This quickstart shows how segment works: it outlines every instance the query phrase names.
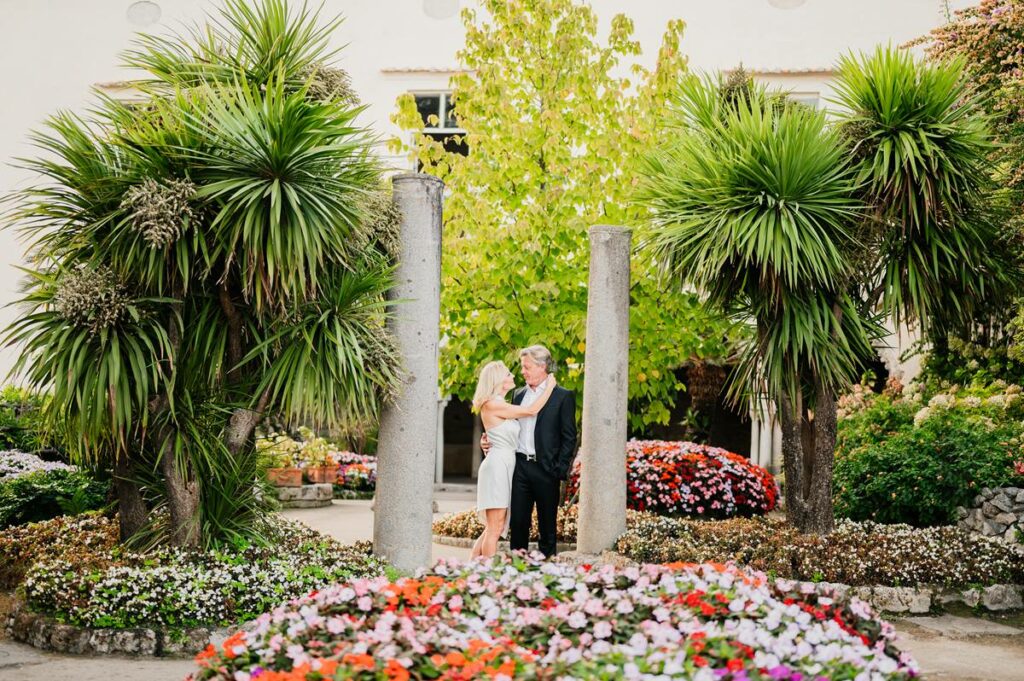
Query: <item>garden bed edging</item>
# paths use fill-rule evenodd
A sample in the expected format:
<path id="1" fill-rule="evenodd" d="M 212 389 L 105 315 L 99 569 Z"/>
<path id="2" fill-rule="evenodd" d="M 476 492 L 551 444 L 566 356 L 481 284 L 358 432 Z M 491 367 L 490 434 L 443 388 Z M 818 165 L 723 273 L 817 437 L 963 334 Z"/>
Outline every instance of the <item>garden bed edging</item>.
<path id="1" fill-rule="evenodd" d="M 236 628 L 201 627 L 178 629 L 150 628 L 145 627 L 122 629 L 80 627 L 60 622 L 46 615 L 30 611 L 24 602 L 18 599 L 7 621 L 6 629 L 12 639 L 30 645 L 36 649 L 76 655 L 118 655 L 190 658 L 207 647 L 210 642 L 219 645 Z"/>

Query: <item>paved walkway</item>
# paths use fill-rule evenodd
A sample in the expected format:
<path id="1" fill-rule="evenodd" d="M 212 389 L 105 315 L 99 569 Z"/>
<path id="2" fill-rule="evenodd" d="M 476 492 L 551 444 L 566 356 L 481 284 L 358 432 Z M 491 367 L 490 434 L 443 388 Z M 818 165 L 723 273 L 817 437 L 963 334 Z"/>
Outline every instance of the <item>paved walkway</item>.
<path id="1" fill-rule="evenodd" d="M 901 637 L 900 645 L 911 652 L 922 666 L 925 681 L 1022 681 L 1024 673 L 1024 618 L 1018 617 L 1003 624 L 980 618 L 945 615 L 937 617 L 916 617 L 894 620 Z M 144 658 L 86 658 L 42 653 L 24 645 L 0 639 L 0 681 L 42 681 L 57 678 L 71 678 L 77 681 L 119 681 L 123 679 L 145 679 L 149 681 L 180 681 L 195 668 L 191 661 Z M 345 542 L 372 538 L 373 513 L 369 501 L 335 501 L 330 508 L 289 510 L 284 514 Z M 436 494 L 440 514 L 472 508 L 474 496 L 464 492 L 441 492 Z M 468 558 L 470 550 L 434 544 L 433 558 L 447 557 Z"/>

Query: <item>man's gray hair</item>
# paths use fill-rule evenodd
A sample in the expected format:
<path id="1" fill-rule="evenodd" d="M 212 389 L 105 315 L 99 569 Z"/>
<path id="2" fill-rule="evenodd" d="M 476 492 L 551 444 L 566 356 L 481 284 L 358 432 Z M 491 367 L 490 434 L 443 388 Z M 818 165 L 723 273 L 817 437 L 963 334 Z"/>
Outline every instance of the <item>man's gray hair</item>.
<path id="1" fill-rule="evenodd" d="M 543 365 L 547 373 L 554 373 L 555 369 L 555 363 L 549 350 L 545 347 L 541 345 L 532 345 L 521 350 L 519 354 L 520 358 L 528 356 L 538 365 Z"/>

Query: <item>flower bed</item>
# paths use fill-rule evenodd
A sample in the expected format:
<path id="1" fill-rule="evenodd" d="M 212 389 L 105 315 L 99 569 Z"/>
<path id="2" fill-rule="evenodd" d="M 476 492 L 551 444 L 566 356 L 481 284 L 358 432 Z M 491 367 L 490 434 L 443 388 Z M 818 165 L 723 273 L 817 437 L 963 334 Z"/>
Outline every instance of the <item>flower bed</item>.
<path id="1" fill-rule="evenodd" d="M 58 470 L 65 471 L 75 471 L 76 467 L 59 462 L 46 461 L 33 454 L 14 450 L 0 451 L 0 483 L 35 472 L 49 472 Z"/>
<path id="2" fill-rule="evenodd" d="M 889 586 L 936 585 L 954 587 L 1003 583 L 1024 584 L 1024 554 L 1018 549 L 993 539 L 973 536 L 957 527 L 914 528 L 907 525 L 885 525 L 868 522 L 839 521 L 834 532 L 827 536 L 801 535 L 780 519 L 762 518 L 707 522 L 642 515 L 634 519 L 615 545 L 619 552 L 635 560 L 645 562 L 687 561 L 691 562 L 732 560 L 779 577 L 807 581 L 824 581 L 856 586 L 884 585 Z"/>
<path id="3" fill-rule="evenodd" d="M 336 496 L 343 498 L 364 498 L 372 496 L 376 482 L 376 457 L 342 450 L 324 438 L 316 436 L 311 429 L 299 428 L 302 439 L 298 440 L 284 434 L 274 432 L 257 437 L 257 447 L 267 464 L 271 467 L 304 469 L 322 467 L 337 467 L 337 480 L 333 482 Z"/>
<path id="4" fill-rule="evenodd" d="M 191 552 L 163 549 L 144 554 L 132 552 L 116 545 L 116 521 L 96 515 L 32 525 L 14 534 L 0 533 L 0 559 L 18 563 L 24 575 L 21 585 L 28 608 L 78 626 L 120 628 L 143 626 L 185 627 L 230 624 L 250 619 L 285 601 L 333 583 L 383 573 L 383 562 L 369 554 L 369 543 L 345 546 L 296 522 L 274 519 L 268 532 L 273 542 L 267 547 L 250 546 L 227 551 Z M 5 573 L 8 582 L 17 577 L 17 570 Z"/>
<path id="5" fill-rule="evenodd" d="M 634 441 L 627 442 L 627 502 L 629 508 L 664 515 L 721 518 L 761 514 L 774 510 L 778 501 L 779 488 L 772 475 L 765 468 L 752 464 L 743 457 L 723 449 L 686 442 Z M 577 458 L 569 482 L 569 495 L 575 495 L 578 491 L 581 461 Z"/>
<path id="6" fill-rule="evenodd" d="M 895 631 L 860 600 L 837 601 L 806 592 L 777 592 L 763 575 L 722 565 L 615 567 L 572 566 L 501 557 L 492 563 L 439 562 L 430 572 L 392 583 L 383 578 L 330 587 L 260 617 L 250 632 L 233 634 L 219 647 L 211 646 L 197 657 L 196 680 L 214 679 L 435 678 L 640 678 L 645 675 L 695 679 L 905 679 L 916 675 L 916 664 L 891 646 Z"/>
<path id="7" fill-rule="evenodd" d="M 839 521 L 836 531 L 826 537 L 800 534 L 779 518 L 739 518 L 717 521 L 670 518 L 627 510 L 627 530 L 615 545 L 618 552 L 638 562 L 723 562 L 732 560 L 778 577 L 806 581 L 825 581 L 857 586 L 891 586 L 936 585 L 962 587 L 984 584 L 1024 584 L 1024 550 L 991 539 L 978 537 L 956 527 L 915 528 L 905 525 L 883 525 L 870 522 Z M 445 537 L 476 539 L 482 530 L 472 510 L 445 516 L 434 523 L 433 533 Z M 576 542 L 577 506 L 559 508 L 558 541 L 571 544 Z M 536 525 L 531 538 L 536 540 Z"/>

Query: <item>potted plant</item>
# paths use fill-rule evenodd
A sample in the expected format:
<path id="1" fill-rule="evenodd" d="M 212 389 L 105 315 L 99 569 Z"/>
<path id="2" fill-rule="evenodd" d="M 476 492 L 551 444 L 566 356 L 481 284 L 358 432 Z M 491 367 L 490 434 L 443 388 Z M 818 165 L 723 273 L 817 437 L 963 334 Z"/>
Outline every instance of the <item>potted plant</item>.
<path id="1" fill-rule="evenodd" d="M 304 466 L 304 472 L 308 481 L 312 483 L 325 483 L 332 484 L 337 480 L 338 472 L 338 463 L 331 451 L 331 446 L 325 438 L 314 436 L 312 431 L 303 427 L 300 431 L 306 440 L 302 446 L 301 455 Z"/>
<path id="2" fill-rule="evenodd" d="M 257 448 L 261 455 L 266 456 L 269 464 L 266 472 L 268 481 L 273 485 L 283 487 L 298 487 L 302 485 L 303 474 L 298 459 L 299 444 L 286 435 L 271 433 L 268 437 L 257 440 Z"/>

